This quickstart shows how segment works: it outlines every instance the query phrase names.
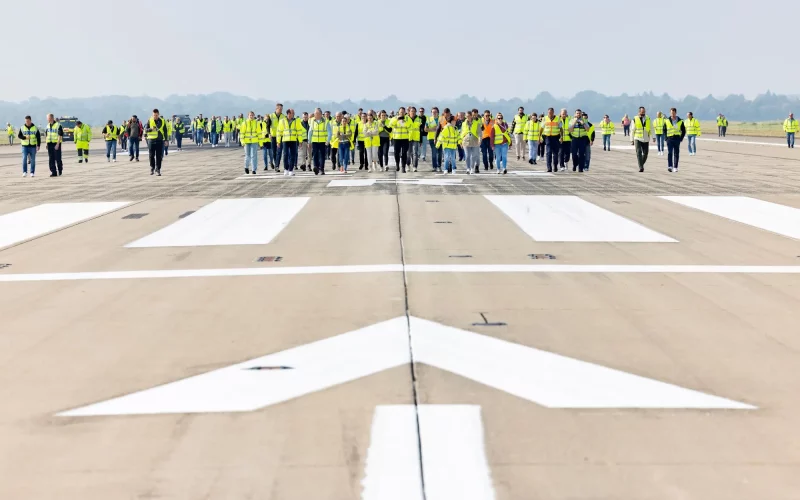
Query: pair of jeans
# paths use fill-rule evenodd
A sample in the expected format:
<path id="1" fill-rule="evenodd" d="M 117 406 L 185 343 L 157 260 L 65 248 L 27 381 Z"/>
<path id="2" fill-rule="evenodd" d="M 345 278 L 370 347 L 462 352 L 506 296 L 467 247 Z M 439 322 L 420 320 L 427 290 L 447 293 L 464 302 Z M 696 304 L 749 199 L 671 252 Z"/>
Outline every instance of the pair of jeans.
<path id="1" fill-rule="evenodd" d="M 245 154 L 244 167 L 246 170 L 250 164 L 252 172 L 256 172 L 258 163 L 258 143 L 248 143 L 243 145 Z M 264 170 L 267 170 L 265 160 L 265 166 Z"/>
<path id="2" fill-rule="evenodd" d="M 127 148 L 127 136 L 126 138 L 123 134 L 120 139 L 120 145 L 123 150 L 126 150 Z"/>
<path id="3" fill-rule="evenodd" d="M 603 137 L 603 142 L 604 150 L 610 150 L 611 148 L 611 135 L 609 134 L 605 134 L 601 137 Z"/>
<path id="4" fill-rule="evenodd" d="M 297 163 L 298 145 L 297 141 L 282 141 L 282 154 L 284 158 L 284 170 L 292 173 Z"/>
<path id="5" fill-rule="evenodd" d="M 507 144 L 495 144 L 494 148 L 494 152 L 497 162 L 497 170 L 499 171 L 503 170 L 504 172 L 507 168 L 507 158 L 509 145 Z"/>
<path id="6" fill-rule="evenodd" d="M 432 169 L 436 170 L 437 169 L 441 168 L 441 164 L 442 160 L 439 154 L 440 150 L 436 147 L 434 138 L 428 140 L 430 146 L 431 152 L 431 159 Z"/>
<path id="7" fill-rule="evenodd" d="M 62 152 L 61 148 L 63 147 L 63 144 L 56 149 L 57 143 L 47 143 L 47 147 L 49 166 L 51 174 L 59 175 L 63 172 Z"/>
<path id="8" fill-rule="evenodd" d="M 22 165 L 23 173 L 27 173 L 28 161 L 30 157 L 30 167 L 31 165 L 30 173 L 35 175 L 36 158 L 37 146 L 22 146 Z"/>
<path id="9" fill-rule="evenodd" d="M 168 151 L 170 143 L 169 141 L 164 141 L 164 156 L 166 156 L 168 155 Z"/>
<path id="10" fill-rule="evenodd" d="M 274 137 L 271 138 L 272 151 L 274 166 L 279 169 L 280 165 L 281 157 L 282 153 L 282 149 L 277 143 L 277 139 Z"/>
<path id="11" fill-rule="evenodd" d="M 794 148 L 795 137 L 795 133 L 793 132 L 787 132 L 787 144 L 789 148 Z"/>
<path id="12" fill-rule="evenodd" d="M 176 146 L 178 150 L 181 150 L 182 146 L 182 134 L 176 134 L 175 138 L 176 140 Z"/>
<path id="13" fill-rule="evenodd" d="M 159 172 L 161 171 L 164 149 L 164 140 L 150 140 L 148 145 L 149 149 L 149 159 L 151 170 L 155 169 L 155 171 Z"/>
<path id="14" fill-rule="evenodd" d="M 528 152 L 529 160 L 537 161 L 536 160 L 536 156 L 538 148 L 538 141 L 533 140 L 529 140 L 528 143 Z"/>
<path id="15" fill-rule="evenodd" d="M 138 158 L 139 156 L 140 142 L 140 138 L 130 138 L 128 148 L 129 156 L 133 158 Z"/>
<path id="16" fill-rule="evenodd" d="M 340 168 L 343 168 L 346 173 L 349 164 L 350 156 L 350 147 L 349 143 L 340 142 L 338 150 L 338 157 Z"/>
<path id="17" fill-rule="evenodd" d="M 592 146 L 589 142 L 586 146 L 585 151 L 584 171 L 590 170 L 589 169 L 591 158 Z"/>
<path id="18" fill-rule="evenodd" d="M 558 169 L 560 144 L 558 136 L 544 136 L 545 148 L 545 154 L 547 169 L 548 173 Z"/>
<path id="19" fill-rule="evenodd" d="M 411 141 L 409 144 L 409 157 L 408 162 L 414 169 L 418 169 L 419 157 L 420 143 L 416 141 Z"/>
<path id="20" fill-rule="evenodd" d="M 561 154 L 560 155 L 560 166 L 566 168 L 569 164 L 570 161 L 572 148 L 571 144 L 572 140 L 568 141 L 563 141 L 560 150 Z"/>
<path id="21" fill-rule="evenodd" d="M 218 134 L 215 132 L 210 132 L 210 143 L 215 146 L 218 144 Z"/>
<path id="22" fill-rule="evenodd" d="M 491 137 L 482 138 L 480 147 L 481 149 L 484 168 L 487 171 L 491 165 L 492 167 L 494 163 L 494 152 L 491 146 Z"/>
<path id="23" fill-rule="evenodd" d="M 656 134 L 657 150 L 659 152 L 663 152 L 665 149 L 665 139 L 666 139 L 664 134 Z"/>
<path id="24" fill-rule="evenodd" d="M 637 162 L 640 170 L 643 170 L 648 157 L 649 151 L 649 142 L 635 140 L 635 149 L 637 158 Z"/>
<path id="25" fill-rule="evenodd" d="M 457 149 L 443 149 L 444 163 L 443 170 L 450 172 L 456 170 L 456 157 Z"/>
<path id="26" fill-rule="evenodd" d="M 14 138 L 13 134 L 8 136 L 8 141 L 10 146 L 13 146 Z"/>
<path id="27" fill-rule="evenodd" d="M 326 155 L 326 144 L 323 142 L 314 142 L 310 144 L 312 149 L 311 154 L 311 158 L 315 172 L 323 172 L 325 163 Z"/>
<path id="28" fill-rule="evenodd" d="M 668 168 L 678 168 L 680 151 L 680 146 L 681 140 L 680 136 L 674 136 L 667 139 L 668 159 Z"/>
<path id="29" fill-rule="evenodd" d="M 428 139 L 426 138 L 422 138 L 420 142 L 420 157 L 423 161 L 426 160 L 426 151 L 428 143 Z"/>
<path id="30" fill-rule="evenodd" d="M 389 163 L 389 159 L 390 137 L 380 137 L 379 153 L 378 157 L 380 166 L 388 168 Z"/>
<path id="31" fill-rule="evenodd" d="M 202 130 L 196 130 L 195 133 L 195 139 L 196 145 L 201 146 L 203 142 L 203 137 L 204 135 Z"/>
<path id="32" fill-rule="evenodd" d="M 467 171 L 473 171 L 477 172 L 480 167 L 480 146 L 471 146 L 465 148 L 465 152 L 466 164 Z"/>
<path id="33" fill-rule="evenodd" d="M 106 148 L 106 155 L 107 159 L 111 159 L 116 160 L 116 148 L 117 144 L 115 140 L 107 140 L 106 142 L 105 140 Z"/>
<path id="34" fill-rule="evenodd" d="M 572 157 L 573 170 L 583 171 L 585 160 L 585 154 L 588 140 L 584 138 L 573 138 L 570 145 Z"/>
<path id="35" fill-rule="evenodd" d="M 460 145 L 457 146 L 458 156 L 458 160 L 460 161 L 464 161 L 464 150 L 462 146 Z"/>
<path id="36" fill-rule="evenodd" d="M 722 128 L 721 126 L 721 131 L 722 137 L 726 137 L 726 134 L 727 126 L 723 126 Z"/>
<path id="37" fill-rule="evenodd" d="M 225 147 L 230 147 L 231 142 L 232 138 L 232 132 L 226 132 L 224 135 L 224 139 Z"/>
<path id="38" fill-rule="evenodd" d="M 623 128 L 624 136 L 630 136 L 630 125 L 623 125 Z"/>
<path id="39" fill-rule="evenodd" d="M 688 149 L 689 153 L 696 153 L 696 135 L 687 135 L 686 137 L 688 140 Z"/>
<path id="40" fill-rule="evenodd" d="M 402 168 L 404 171 L 408 162 L 408 157 L 409 139 L 394 139 L 394 148 L 395 166 L 398 168 Z"/>
<path id="41" fill-rule="evenodd" d="M 267 171 L 270 165 L 274 164 L 274 154 L 271 142 L 263 143 L 262 147 L 263 151 L 264 170 Z"/>

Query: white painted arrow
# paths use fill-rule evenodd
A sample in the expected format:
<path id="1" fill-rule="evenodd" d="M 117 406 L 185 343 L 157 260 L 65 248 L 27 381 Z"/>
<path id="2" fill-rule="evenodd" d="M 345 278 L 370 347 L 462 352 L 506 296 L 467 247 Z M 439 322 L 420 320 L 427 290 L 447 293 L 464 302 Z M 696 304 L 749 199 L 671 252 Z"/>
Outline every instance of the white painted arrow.
<path id="1" fill-rule="evenodd" d="M 462 405 L 420 405 L 416 408 L 412 405 L 376 406 L 372 425 L 370 446 L 367 453 L 362 496 L 362 500 L 491 500 L 495 498 L 489 465 L 485 453 L 484 435 L 480 406 Z M 424 496 L 421 471 L 424 471 Z M 420 458 L 420 442 L 422 447 L 422 457 Z"/>
<path id="2" fill-rule="evenodd" d="M 682 408 L 755 409 L 753 406 L 613 369 L 413 317 L 397 317 L 365 328 L 138 392 L 61 413 L 60 416 L 78 416 L 252 411 L 351 381 L 410 362 L 408 326 L 410 330 L 415 361 L 436 367 L 550 408 Z M 250 367 L 291 367 L 283 370 L 254 370 Z"/>

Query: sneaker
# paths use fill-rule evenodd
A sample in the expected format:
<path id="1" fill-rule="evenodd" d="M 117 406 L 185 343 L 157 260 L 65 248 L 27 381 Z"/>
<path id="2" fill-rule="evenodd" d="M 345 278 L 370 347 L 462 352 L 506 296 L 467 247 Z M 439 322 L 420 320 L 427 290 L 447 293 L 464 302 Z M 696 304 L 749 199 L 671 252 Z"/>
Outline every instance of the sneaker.
<path id="1" fill-rule="evenodd" d="M 674 167 L 673 170 L 673 172 L 677 173 L 678 171 L 678 167 Z"/>
<path id="2" fill-rule="evenodd" d="M 415 167 L 413 170 L 413 172 L 417 172 L 419 170 Z"/>
<path id="3" fill-rule="evenodd" d="M 245 174 L 250 174 L 250 172 L 249 168 L 245 168 Z"/>
<path id="4" fill-rule="evenodd" d="M 85 163 L 88 163 L 88 158 L 89 157 L 85 158 L 85 161 L 84 159 Z"/>
<path id="5" fill-rule="evenodd" d="M 115 159 L 114 159 L 111 161 L 115 163 L 118 161 Z"/>
<path id="6" fill-rule="evenodd" d="M 640 167 L 639 172 L 644 172 L 644 168 L 642 167 Z"/>
<path id="7" fill-rule="evenodd" d="M 498 169 L 497 171 L 496 169 L 496 174 L 500 175 L 502 172 L 502 171 Z"/>
<path id="8" fill-rule="evenodd" d="M 22 177 L 27 177 L 27 172 L 23 172 Z"/>
<path id="9" fill-rule="evenodd" d="M 300 166 L 300 168 L 302 171 L 306 171 L 306 165 L 304 164 Z"/>
<path id="10" fill-rule="evenodd" d="M 253 175 L 256 175 L 257 173 L 256 169 L 255 171 L 254 169 L 252 172 Z"/>
<path id="11" fill-rule="evenodd" d="M 288 174 L 291 176 L 295 176 L 295 172 L 293 171 L 292 171 Z"/>
<path id="12" fill-rule="evenodd" d="M 83 163 L 83 160 L 81 159 L 79 159 L 78 163 L 81 164 Z"/>
<path id="13" fill-rule="evenodd" d="M 406 173 L 406 170 L 404 166 L 402 169 L 402 173 Z"/>
<path id="14" fill-rule="evenodd" d="M 51 174 L 50 177 L 56 177 L 59 175 L 55 174 Z"/>
<path id="15" fill-rule="evenodd" d="M 517 161 L 521 160 L 520 159 L 519 155 L 518 157 L 517 155 Z"/>
<path id="16" fill-rule="evenodd" d="M 32 178 L 36 175 L 33 173 L 31 173 L 30 176 Z"/>
<path id="17" fill-rule="evenodd" d="M 156 171 L 157 176 L 161 176 L 162 175 L 160 171 L 160 169 Z"/>
<path id="18" fill-rule="evenodd" d="M 668 167 L 668 172 L 671 172 L 669 173 L 673 172 L 673 168 L 672 167 Z"/>
<path id="19" fill-rule="evenodd" d="M 150 173 L 151 176 L 154 175 L 155 171 L 156 170 L 152 169 L 151 168 Z"/>
<path id="20" fill-rule="evenodd" d="M 507 174 L 507 170 L 503 170 L 502 172 L 504 175 Z"/>
<path id="21" fill-rule="evenodd" d="M 533 159 L 529 159 L 528 162 L 530 164 L 534 164 L 534 160 Z"/>
<path id="22" fill-rule="evenodd" d="M 137 162 L 139 162 L 140 161 L 138 157 L 136 157 L 135 160 Z"/>
<path id="23" fill-rule="evenodd" d="M 109 157 L 107 157 L 107 162 L 110 162 L 111 161 Z"/>
<path id="24" fill-rule="evenodd" d="M 130 156 L 129 160 L 131 163 L 134 159 L 134 157 L 132 156 Z"/>

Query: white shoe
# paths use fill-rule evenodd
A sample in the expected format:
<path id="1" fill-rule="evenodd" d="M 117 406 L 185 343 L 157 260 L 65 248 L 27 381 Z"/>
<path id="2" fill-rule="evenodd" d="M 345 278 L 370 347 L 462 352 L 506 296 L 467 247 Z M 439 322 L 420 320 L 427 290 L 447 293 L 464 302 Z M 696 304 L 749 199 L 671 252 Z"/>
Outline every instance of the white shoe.
<path id="1" fill-rule="evenodd" d="M 22 177 L 27 177 L 27 172 L 23 172 Z"/>
<path id="2" fill-rule="evenodd" d="M 668 167 L 668 172 L 671 172 L 669 173 L 673 172 L 673 168 L 672 167 Z"/>
<path id="3" fill-rule="evenodd" d="M 291 176 L 295 176 L 295 172 L 293 171 L 292 171 L 288 174 Z"/>
<path id="4" fill-rule="evenodd" d="M 676 173 L 678 172 L 678 168 L 676 167 L 672 170 Z"/>
<path id="5" fill-rule="evenodd" d="M 33 178 L 34 177 L 34 173 L 31 173 L 30 177 Z"/>
<path id="6" fill-rule="evenodd" d="M 413 172 L 417 172 L 418 170 L 419 169 L 415 168 L 414 167 Z"/>
<path id="7" fill-rule="evenodd" d="M 113 162 L 115 163 L 118 161 L 115 159 L 113 159 Z"/>
<path id="8" fill-rule="evenodd" d="M 496 172 L 496 174 L 502 174 L 502 171 L 498 169 Z"/>
<path id="9" fill-rule="evenodd" d="M 110 158 L 107 158 L 107 162 L 110 162 L 111 161 Z"/>

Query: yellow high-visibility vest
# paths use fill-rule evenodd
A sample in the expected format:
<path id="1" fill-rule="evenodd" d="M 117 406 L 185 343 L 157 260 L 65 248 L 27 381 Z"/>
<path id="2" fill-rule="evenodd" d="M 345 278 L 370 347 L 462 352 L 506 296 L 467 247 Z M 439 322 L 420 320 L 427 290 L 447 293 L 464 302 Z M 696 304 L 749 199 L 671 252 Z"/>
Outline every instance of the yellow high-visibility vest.
<path id="1" fill-rule="evenodd" d="M 680 129 L 683 122 L 679 117 L 674 125 L 670 119 L 665 119 L 666 132 L 666 136 L 668 137 L 681 136 L 681 131 Z"/>
<path id="2" fill-rule="evenodd" d="M 20 131 L 24 137 L 21 141 L 21 146 L 37 146 L 38 144 L 36 134 L 38 130 L 36 126 L 32 124 L 30 128 L 23 124 L 20 128 Z"/>

